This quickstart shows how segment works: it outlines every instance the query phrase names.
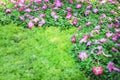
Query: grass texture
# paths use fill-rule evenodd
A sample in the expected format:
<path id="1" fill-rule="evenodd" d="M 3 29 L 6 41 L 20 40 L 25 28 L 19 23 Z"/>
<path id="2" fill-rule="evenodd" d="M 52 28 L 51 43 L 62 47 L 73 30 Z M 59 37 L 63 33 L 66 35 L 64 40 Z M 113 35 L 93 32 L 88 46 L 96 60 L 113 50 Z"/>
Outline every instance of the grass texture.
<path id="1" fill-rule="evenodd" d="M 77 69 L 75 64 L 74 60 L 69 53 L 70 53 L 71 48 L 70 46 L 72 45 L 70 41 L 70 39 L 72 35 L 75 31 L 76 30 L 75 28 L 71 28 L 67 30 L 60 31 L 60 29 L 56 27 L 36 28 L 31 29 L 27 29 L 20 27 L 16 27 L 15 25 L 11 24 L 10 25 L 4 26 L 0 26 L 0 69 L 0 80 L 86 80 L 85 76 L 81 73 L 81 71 Z"/>

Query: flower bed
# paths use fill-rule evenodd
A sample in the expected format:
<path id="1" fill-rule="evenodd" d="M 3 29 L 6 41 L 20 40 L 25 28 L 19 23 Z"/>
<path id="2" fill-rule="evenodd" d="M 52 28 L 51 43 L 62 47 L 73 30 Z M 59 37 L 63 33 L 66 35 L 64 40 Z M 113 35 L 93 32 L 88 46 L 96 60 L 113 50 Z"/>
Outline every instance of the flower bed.
<path id="1" fill-rule="evenodd" d="M 40 1 L 42 0 L 31 0 L 31 2 L 12 2 L 12 9 L 11 7 L 7 8 L 5 4 L 6 3 L 0 3 L 3 5 L 3 9 L 1 9 L 0 16 L 0 24 L 3 25 L 8 24 L 12 22 L 18 25 L 21 25 L 25 27 L 32 28 L 35 26 L 40 26 L 38 27 L 47 26 L 59 26 L 63 29 L 68 28 L 72 26 L 74 26 L 78 27 L 78 29 L 73 36 L 71 40 L 72 44 L 73 42 L 73 47 L 72 54 L 75 59 L 78 68 L 83 71 L 90 80 L 100 80 L 102 79 L 107 80 L 111 80 L 120 78 L 120 73 L 119 75 L 120 69 L 120 60 L 119 62 L 120 54 L 120 14 L 120 4 L 114 0 L 108 0 L 106 3 L 105 1 L 99 2 L 95 2 L 93 3 L 88 0 L 85 2 L 74 2 L 71 0 L 64 2 L 66 3 L 59 1 L 61 0 L 56 0 L 51 2 L 48 0 Z"/>

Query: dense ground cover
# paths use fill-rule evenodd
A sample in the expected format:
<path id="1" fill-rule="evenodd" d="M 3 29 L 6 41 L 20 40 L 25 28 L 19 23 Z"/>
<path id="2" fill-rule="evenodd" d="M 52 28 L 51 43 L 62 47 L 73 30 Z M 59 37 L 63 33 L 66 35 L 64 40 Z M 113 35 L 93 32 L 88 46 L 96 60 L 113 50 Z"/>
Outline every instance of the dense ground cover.
<path id="1" fill-rule="evenodd" d="M 70 38 L 76 29 L 74 28 L 60 32 L 60 30 L 59 28 L 51 27 L 45 29 L 41 28 L 35 28 L 31 30 L 27 29 L 25 29 L 22 27 L 21 26 L 17 27 L 15 25 L 11 24 L 11 25 L 4 26 L 0 26 L 0 60 L 1 58 L 0 65 L 0 80 L 18 80 L 16 79 L 23 80 L 69 80 L 76 79 L 76 80 L 80 79 L 85 80 L 85 78 L 84 76 L 78 68 L 77 70 L 75 63 L 73 59 L 69 54 L 71 49 L 71 45 Z"/>
<path id="2" fill-rule="evenodd" d="M 120 67 L 120 60 L 119 62 L 120 54 L 120 48 L 119 50 L 120 44 L 120 6 L 119 2 L 116 1 L 118 0 L 105 0 L 97 2 L 96 1 L 92 2 L 88 0 L 80 2 L 75 2 L 72 0 L 65 1 L 61 2 L 60 0 L 51 1 L 47 0 L 42 1 L 40 0 L 31 0 L 31 2 L 26 2 L 28 3 L 22 2 L 22 1 L 18 3 L 14 2 L 11 2 L 12 4 L 8 6 L 3 3 L 0 3 L 3 5 L 3 9 L 0 9 L 1 10 L 0 15 L 2 18 L 0 18 L 0 23 L 1 25 L 5 25 L 10 23 L 14 23 L 18 26 L 20 25 L 31 29 L 35 27 L 58 26 L 62 28 L 59 29 L 68 29 L 73 26 L 78 27 L 78 29 L 73 35 L 71 41 L 73 44 L 73 48 L 71 52 L 71 53 L 74 58 L 78 68 L 91 80 L 99 80 L 103 79 L 108 80 L 115 80 L 120 78 L 120 73 L 119 75 L 120 70 L 119 65 Z M 54 42 L 54 38 L 52 38 L 53 40 Z"/>

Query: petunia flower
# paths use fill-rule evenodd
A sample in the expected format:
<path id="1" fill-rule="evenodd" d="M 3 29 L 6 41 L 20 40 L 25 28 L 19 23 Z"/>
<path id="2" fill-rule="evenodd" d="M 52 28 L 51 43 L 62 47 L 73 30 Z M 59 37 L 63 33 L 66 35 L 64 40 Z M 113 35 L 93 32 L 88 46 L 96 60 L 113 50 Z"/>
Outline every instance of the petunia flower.
<path id="1" fill-rule="evenodd" d="M 36 11 L 41 10 L 39 9 L 41 8 L 37 7 L 32 11 Z"/>
<path id="2" fill-rule="evenodd" d="M 113 26 L 112 22 L 111 24 L 108 24 L 107 26 L 108 28 L 112 28 Z"/>
<path id="3" fill-rule="evenodd" d="M 81 27 L 80 25 L 78 28 L 78 32 L 81 28 Z"/>
<path id="4" fill-rule="evenodd" d="M 116 52 L 119 52 L 119 50 L 118 50 L 114 47 L 112 47 L 112 50 Z"/>
<path id="5" fill-rule="evenodd" d="M 49 2 L 51 0 L 44 0 L 44 2 Z"/>
<path id="6" fill-rule="evenodd" d="M 93 66 L 92 69 L 93 73 L 97 76 L 102 74 L 103 72 L 102 66 L 96 67 L 97 66 Z"/>
<path id="7" fill-rule="evenodd" d="M 114 63 L 113 62 L 109 62 L 107 66 L 107 67 L 110 73 L 111 71 L 112 73 L 112 71 L 114 67 Z"/>
<path id="8" fill-rule="evenodd" d="M 77 4 L 76 7 L 78 9 L 82 8 L 82 4 Z"/>
<path id="9" fill-rule="evenodd" d="M 87 46 L 89 46 L 93 43 L 90 41 L 88 41 L 86 45 Z"/>
<path id="10" fill-rule="evenodd" d="M 11 3 L 15 4 L 16 2 L 16 0 L 10 0 L 10 4 Z"/>
<path id="11" fill-rule="evenodd" d="M 73 0 L 69 0 L 69 3 L 73 4 Z"/>
<path id="12" fill-rule="evenodd" d="M 99 34 L 99 31 L 97 30 L 93 30 L 90 32 L 90 36 L 93 37 L 94 37 L 94 33 Z"/>
<path id="13" fill-rule="evenodd" d="M 96 13 L 98 12 L 98 9 L 94 9 L 93 12 Z"/>
<path id="14" fill-rule="evenodd" d="M 55 6 L 58 7 L 62 7 L 63 5 L 62 1 L 61 3 L 60 0 L 55 0 Z"/>
<path id="15" fill-rule="evenodd" d="M 86 23 L 86 26 L 89 26 L 93 23 L 89 21 L 89 22 Z"/>
<path id="16" fill-rule="evenodd" d="M 104 38 L 103 38 L 99 40 L 99 42 L 104 43 L 104 42 L 108 42 L 108 39 Z"/>
<path id="17" fill-rule="evenodd" d="M 100 25 L 96 25 L 98 26 L 94 26 L 96 27 L 94 28 L 98 30 L 102 28 L 101 27 Z"/>
<path id="18" fill-rule="evenodd" d="M 71 7 L 67 7 L 66 9 L 67 11 L 71 11 L 73 9 Z"/>
<path id="19" fill-rule="evenodd" d="M 45 20 L 43 19 L 39 22 L 38 26 L 41 27 L 45 24 Z"/>
<path id="20" fill-rule="evenodd" d="M 116 45 L 118 46 L 119 47 L 120 47 L 120 43 Z"/>
<path id="21" fill-rule="evenodd" d="M 29 13 L 33 11 L 29 8 L 28 7 L 25 11 Z"/>
<path id="22" fill-rule="evenodd" d="M 100 23 L 103 24 L 105 22 L 101 19 L 100 18 Z"/>
<path id="23" fill-rule="evenodd" d="M 119 20 L 115 19 L 115 28 L 119 28 L 120 22 Z"/>
<path id="24" fill-rule="evenodd" d="M 42 18 L 43 18 L 47 15 L 42 13 L 41 13 L 39 16 Z"/>
<path id="25" fill-rule="evenodd" d="M 112 37 L 112 41 L 116 42 L 118 39 L 118 35 L 117 37 L 116 35 Z"/>
<path id="26" fill-rule="evenodd" d="M 78 56 L 82 61 L 86 59 L 87 57 L 88 59 L 88 56 L 86 52 L 84 51 L 82 52 L 80 52 Z"/>
<path id="27" fill-rule="evenodd" d="M 73 20 L 72 24 L 75 25 L 79 24 L 77 23 L 79 22 L 75 19 L 76 20 Z"/>
<path id="28" fill-rule="evenodd" d="M 46 4 L 45 3 L 42 7 L 42 10 L 46 10 L 48 8 Z"/>
<path id="29" fill-rule="evenodd" d="M 91 9 L 92 7 L 92 5 L 88 5 L 90 6 L 86 6 L 86 9 Z"/>
<path id="30" fill-rule="evenodd" d="M 18 4 L 16 4 L 15 3 L 14 8 L 18 8 Z"/>
<path id="31" fill-rule="evenodd" d="M 21 16 L 19 16 L 19 19 L 22 21 L 26 20 Z"/>
<path id="32" fill-rule="evenodd" d="M 34 23 L 31 21 L 29 21 L 28 24 L 28 28 L 30 28 L 34 27 Z"/>
<path id="33" fill-rule="evenodd" d="M 118 6 L 118 10 L 120 10 L 120 6 Z"/>
<path id="34" fill-rule="evenodd" d="M 24 6 L 26 0 L 19 0 L 19 4 L 18 2 L 19 6 Z"/>
<path id="35" fill-rule="evenodd" d="M 80 44 L 85 43 L 86 43 L 89 36 L 87 35 L 89 34 L 85 34 L 83 38 L 79 41 Z"/>
<path id="36" fill-rule="evenodd" d="M 66 17 L 66 19 L 70 19 L 72 17 L 72 13 L 69 11 L 68 10 Z"/>
<path id="37" fill-rule="evenodd" d="M 105 18 L 106 18 L 106 14 L 102 14 L 100 18 L 100 19 Z"/>
<path id="38" fill-rule="evenodd" d="M 112 10 L 111 9 L 110 14 L 115 14 L 115 12 L 116 11 Z"/>
<path id="39" fill-rule="evenodd" d="M 51 16 L 53 17 L 55 21 L 60 17 L 58 16 L 56 16 L 58 15 L 54 12 L 51 12 Z"/>
<path id="40" fill-rule="evenodd" d="M 12 11 L 12 9 L 8 9 L 4 12 L 9 13 L 13 12 Z"/>
<path id="41" fill-rule="evenodd" d="M 58 7 L 54 7 L 53 10 L 58 10 L 59 8 Z"/>
<path id="42" fill-rule="evenodd" d="M 22 7 L 18 8 L 19 11 L 23 11 L 24 9 L 24 7 Z"/>
<path id="43" fill-rule="evenodd" d="M 85 16 L 89 15 L 90 14 L 90 10 L 86 10 L 85 12 Z"/>
<path id="44" fill-rule="evenodd" d="M 76 37 L 74 35 L 71 40 L 72 43 L 75 43 L 76 41 Z"/>
<path id="45" fill-rule="evenodd" d="M 107 31 L 106 33 L 106 37 L 109 38 L 114 34 L 110 31 Z"/>
<path id="46" fill-rule="evenodd" d="M 107 68 L 109 71 L 110 72 L 114 71 L 113 70 L 117 72 L 120 72 L 120 69 L 115 67 L 113 62 L 109 62 L 107 66 Z"/>
<path id="47" fill-rule="evenodd" d="M 37 23 L 39 20 L 39 18 L 35 18 L 34 17 L 33 22 Z"/>

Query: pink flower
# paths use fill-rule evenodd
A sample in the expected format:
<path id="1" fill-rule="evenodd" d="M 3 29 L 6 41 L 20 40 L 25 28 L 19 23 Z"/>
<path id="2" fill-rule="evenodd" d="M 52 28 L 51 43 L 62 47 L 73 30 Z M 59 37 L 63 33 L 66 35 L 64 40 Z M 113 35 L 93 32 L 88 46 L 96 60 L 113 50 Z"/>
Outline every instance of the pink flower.
<path id="1" fill-rule="evenodd" d="M 69 3 L 73 4 L 73 0 L 69 0 Z"/>
<path id="2" fill-rule="evenodd" d="M 106 32 L 106 37 L 109 38 L 113 35 L 113 33 L 109 31 Z"/>
<path id="3" fill-rule="evenodd" d="M 84 42 L 85 44 L 87 41 L 88 36 L 89 38 L 88 34 L 83 35 L 85 36 L 78 42 L 81 44 Z"/>
<path id="4" fill-rule="evenodd" d="M 93 22 L 88 22 L 87 21 L 86 26 L 90 26 L 92 23 Z"/>
<path id="5" fill-rule="evenodd" d="M 118 39 L 118 36 L 113 36 L 112 39 L 115 43 Z"/>
<path id="6" fill-rule="evenodd" d="M 19 19 L 22 21 L 24 21 L 24 18 L 21 16 L 19 16 Z"/>
<path id="7" fill-rule="evenodd" d="M 39 18 L 35 18 L 34 20 L 33 18 L 33 22 L 37 23 L 39 20 Z"/>
<path id="8" fill-rule="evenodd" d="M 72 24 L 75 25 L 79 24 L 78 23 L 78 21 L 77 20 L 73 20 Z"/>
<path id="9" fill-rule="evenodd" d="M 16 2 L 16 0 L 10 0 L 11 3 L 15 4 Z"/>
<path id="10" fill-rule="evenodd" d="M 103 24 L 105 22 L 101 19 L 100 18 L 100 23 Z"/>
<path id="11" fill-rule="evenodd" d="M 70 19 L 72 17 L 72 13 L 69 11 L 68 10 L 66 17 L 66 19 Z"/>
<path id="12" fill-rule="evenodd" d="M 19 6 L 24 6 L 24 4 L 26 0 L 19 0 Z"/>
<path id="13" fill-rule="evenodd" d="M 113 26 L 112 22 L 111 24 L 108 24 L 107 26 L 108 28 L 112 28 Z"/>
<path id="14" fill-rule="evenodd" d="M 41 13 L 39 16 L 42 18 L 43 18 L 47 15 L 42 13 Z"/>
<path id="15" fill-rule="evenodd" d="M 72 43 L 75 43 L 76 41 L 76 37 L 74 35 L 71 40 Z"/>
<path id="16" fill-rule="evenodd" d="M 108 42 L 108 40 L 104 38 L 103 38 L 99 40 L 99 42 L 104 43 L 104 42 Z"/>
<path id="17" fill-rule="evenodd" d="M 12 9 L 8 9 L 4 12 L 9 13 L 13 12 L 12 11 Z"/>
<path id="18" fill-rule="evenodd" d="M 112 47 L 112 50 L 116 52 L 120 52 L 114 47 Z"/>
<path id="19" fill-rule="evenodd" d="M 88 5 L 90 6 L 86 6 L 86 9 L 91 9 L 92 7 L 92 5 Z"/>
<path id="20" fill-rule="evenodd" d="M 67 7 L 66 9 L 67 11 L 71 11 L 73 9 L 71 7 Z"/>
<path id="21" fill-rule="evenodd" d="M 16 4 L 15 3 L 14 8 L 18 8 L 18 4 Z"/>
<path id="22" fill-rule="evenodd" d="M 115 28 L 119 28 L 120 23 L 119 20 L 115 19 Z"/>
<path id="23" fill-rule="evenodd" d="M 95 26 L 95 29 L 99 29 L 98 30 L 102 28 L 100 27 L 102 26 L 99 25 Z"/>
<path id="24" fill-rule="evenodd" d="M 90 46 L 92 42 L 90 41 L 88 41 L 86 45 L 86 46 Z"/>
<path id="25" fill-rule="evenodd" d="M 115 12 L 116 11 L 112 10 L 111 9 L 110 14 L 115 14 Z"/>
<path id="26" fill-rule="evenodd" d="M 96 13 L 98 12 L 98 9 L 94 9 L 93 12 Z"/>
<path id="27" fill-rule="evenodd" d="M 34 27 L 34 23 L 31 21 L 29 21 L 28 24 L 28 28 L 30 28 Z"/>
<path id="28" fill-rule="evenodd" d="M 78 56 L 82 61 L 86 59 L 87 57 L 88 59 L 88 56 L 86 52 L 84 51 L 82 52 L 80 52 Z"/>
<path id="29" fill-rule="evenodd" d="M 96 76 L 97 76 L 103 73 L 103 71 L 102 66 L 96 67 L 94 66 L 93 65 L 92 70 Z"/>
<path id="30" fill-rule="evenodd" d="M 40 26 L 40 27 L 44 25 L 45 24 L 45 20 L 43 19 L 39 22 L 38 26 Z"/>
<path id="31" fill-rule="evenodd" d="M 118 6 L 118 10 L 120 10 L 120 6 Z"/>
<path id="32" fill-rule="evenodd" d="M 111 71 L 112 73 L 112 71 L 114 67 L 114 63 L 113 62 L 109 62 L 107 66 L 107 67 L 110 73 Z"/>
<path id="33" fill-rule="evenodd" d="M 109 71 L 110 72 L 114 71 L 112 70 L 119 72 L 120 72 L 120 69 L 115 67 L 113 62 L 109 62 L 107 66 L 107 67 Z"/>
<path id="34" fill-rule="evenodd" d="M 46 10 L 47 9 L 47 5 L 45 3 L 42 7 L 42 10 Z"/>
<path id="35" fill-rule="evenodd" d="M 81 27 L 80 25 L 78 28 L 78 32 L 81 28 Z"/>
<path id="36" fill-rule="evenodd" d="M 29 8 L 28 7 L 25 11 L 29 13 L 33 11 Z"/>
<path id="37" fill-rule="evenodd" d="M 76 7 L 78 9 L 82 8 L 82 4 L 77 4 Z"/>
<path id="38" fill-rule="evenodd" d="M 59 18 L 55 12 L 51 12 L 51 16 L 53 17 L 55 21 Z"/>
<path id="39" fill-rule="evenodd" d="M 106 18 L 106 14 L 102 14 L 100 18 L 103 19 L 101 18 Z"/>
<path id="40" fill-rule="evenodd" d="M 85 16 L 89 15 L 90 14 L 90 10 L 86 10 L 85 12 Z"/>
<path id="41" fill-rule="evenodd" d="M 61 3 L 60 0 L 55 0 L 55 6 L 58 7 L 62 7 L 63 5 L 62 1 Z"/>
<path id="42" fill-rule="evenodd" d="M 97 30 L 93 30 L 90 32 L 90 36 L 93 37 L 95 36 L 93 35 L 94 33 L 99 34 L 99 31 Z"/>
<path id="43" fill-rule="evenodd" d="M 23 11 L 24 9 L 24 7 L 22 7 L 18 8 L 19 11 Z"/>
<path id="44" fill-rule="evenodd" d="M 58 10 L 59 8 L 58 7 L 54 7 L 53 10 Z"/>
<path id="45" fill-rule="evenodd" d="M 119 47 L 120 47 L 120 43 L 116 45 L 118 46 Z"/>
<path id="46" fill-rule="evenodd" d="M 49 2 L 49 0 L 44 0 L 44 2 Z"/>

